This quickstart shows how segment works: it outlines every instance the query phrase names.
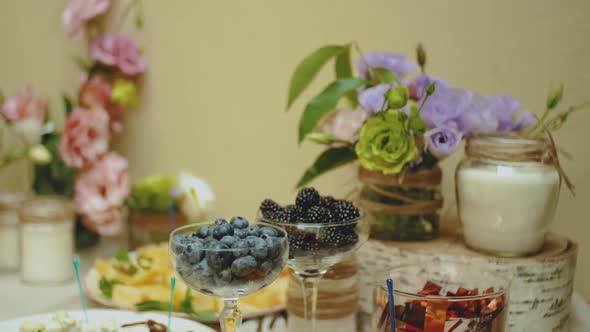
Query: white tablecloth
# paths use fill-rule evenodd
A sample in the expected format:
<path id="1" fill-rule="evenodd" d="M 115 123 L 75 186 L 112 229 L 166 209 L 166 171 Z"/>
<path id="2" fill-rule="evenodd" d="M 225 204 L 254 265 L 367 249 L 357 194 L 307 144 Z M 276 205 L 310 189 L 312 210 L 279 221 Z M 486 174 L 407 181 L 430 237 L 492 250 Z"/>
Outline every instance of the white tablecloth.
<path id="1" fill-rule="evenodd" d="M 12 319 L 17 317 L 41 313 L 50 313 L 60 310 L 80 310 L 81 306 L 77 287 L 74 280 L 66 284 L 49 286 L 34 286 L 23 284 L 20 280 L 18 274 L 0 274 L 0 316 L 0 320 Z M 572 311 L 571 332 L 590 332 L 590 306 L 578 295 L 574 293 Z M 91 266 L 97 257 L 112 257 L 117 250 L 120 242 L 113 240 L 103 240 L 98 247 L 80 253 L 82 277 Z M 279 322 L 273 332 L 281 332 L 285 330 L 283 322 Z M 99 307 L 91 302 L 88 307 Z M 249 330 L 252 326 L 245 326 L 244 330 Z"/>

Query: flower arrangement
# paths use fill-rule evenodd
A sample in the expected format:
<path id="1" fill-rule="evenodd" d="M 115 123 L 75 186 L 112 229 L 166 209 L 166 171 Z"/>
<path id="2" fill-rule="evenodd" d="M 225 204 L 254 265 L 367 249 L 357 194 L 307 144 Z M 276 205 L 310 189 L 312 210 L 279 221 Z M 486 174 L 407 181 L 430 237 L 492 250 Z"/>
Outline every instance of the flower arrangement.
<path id="1" fill-rule="evenodd" d="M 404 54 L 374 53 L 363 54 L 356 44 L 324 46 L 307 56 L 297 67 L 291 79 L 287 108 L 291 106 L 329 60 L 334 58 L 334 68 L 336 79 L 306 105 L 299 124 L 299 143 L 306 139 L 328 147 L 306 171 L 296 186 L 302 187 L 318 176 L 332 169 L 357 160 L 363 168 L 389 175 L 402 173 L 409 170 L 432 169 L 440 161 L 455 151 L 464 137 L 479 133 L 504 132 L 519 132 L 533 125 L 536 119 L 530 111 L 520 112 L 520 102 L 508 95 L 485 96 L 454 86 L 442 79 L 425 74 L 426 54 L 422 46 L 417 47 L 417 63 L 409 61 Z M 357 74 L 352 73 L 351 49 L 358 50 Z M 344 99 L 349 105 L 344 106 L 339 102 Z M 418 76 L 409 77 L 420 69 Z"/>
<path id="2" fill-rule="evenodd" d="M 58 128 L 49 114 L 46 100 L 34 95 L 32 87 L 26 86 L 2 102 L 1 113 L 14 133 L 21 138 L 23 145 L 1 156 L 0 165 L 5 165 L 19 159 L 28 158 L 34 163 L 33 180 L 33 191 L 38 194 L 60 195 L 73 198 L 86 226 L 102 235 L 118 234 L 122 228 L 120 209 L 130 192 L 130 180 L 127 172 L 128 164 L 124 158 L 110 149 L 110 142 L 123 132 L 122 114 L 136 105 L 138 97 L 138 81 L 147 68 L 147 62 L 141 54 L 137 41 L 131 36 L 118 32 L 106 31 L 103 22 L 111 7 L 111 0 L 70 0 L 63 11 L 62 22 L 67 36 L 74 37 L 84 34 L 88 47 L 88 56 L 75 58 L 82 72 L 76 98 L 64 95 L 63 99 L 66 118 L 63 128 Z M 135 14 L 135 26 L 139 30 L 143 23 L 140 1 L 131 0 L 119 18 L 119 27 L 131 14 Z"/>

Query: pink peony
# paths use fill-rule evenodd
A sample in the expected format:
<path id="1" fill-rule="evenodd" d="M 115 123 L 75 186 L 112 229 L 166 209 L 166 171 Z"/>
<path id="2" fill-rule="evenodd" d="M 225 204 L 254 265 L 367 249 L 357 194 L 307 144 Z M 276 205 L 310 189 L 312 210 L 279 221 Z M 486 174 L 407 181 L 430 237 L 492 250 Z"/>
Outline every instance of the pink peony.
<path id="1" fill-rule="evenodd" d="M 360 110 L 340 109 L 330 113 L 326 118 L 322 120 L 321 127 L 321 131 L 330 135 L 339 140 L 345 141 L 353 144 L 356 140 L 358 131 L 362 126 L 367 117 L 366 111 Z"/>
<path id="2" fill-rule="evenodd" d="M 111 98 L 111 89 L 110 85 L 106 82 L 99 76 L 94 76 L 89 80 L 85 80 L 81 83 L 79 94 L 79 102 L 81 106 L 89 108 L 99 107 L 102 108 L 106 108 L 110 104 Z"/>
<path id="3" fill-rule="evenodd" d="M 77 108 L 69 114 L 66 120 L 64 131 L 59 148 L 60 156 L 69 167 L 82 168 L 88 166 L 96 161 L 107 152 L 108 148 L 109 132 L 109 116 L 103 109 L 97 108 L 90 110 L 86 110 L 81 108 Z"/>
<path id="4" fill-rule="evenodd" d="M 136 75 L 144 72 L 147 66 L 145 59 L 141 57 L 137 44 L 133 38 L 122 35 L 112 34 L 95 38 L 91 43 L 90 50 L 92 59 L 104 65 L 118 68 L 123 73 L 130 76 Z"/>
<path id="5" fill-rule="evenodd" d="M 26 85 L 11 96 L 6 99 L 2 106 L 1 112 L 9 121 L 16 122 L 27 120 L 36 120 L 42 122 L 44 118 L 47 107 L 47 103 L 44 99 L 34 96 L 32 87 L 30 85 Z"/>
<path id="6" fill-rule="evenodd" d="M 120 213 L 120 209 L 129 193 L 130 189 L 130 179 L 127 172 L 128 165 L 126 160 L 114 152 L 110 152 L 90 168 L 79 174 L 75 186 L 74 199 L 79 209 L 85 216 L 84 220 L 87 225 L 96 230 L 102 235 L 114 235 L 118 233 L 122 230 L 122 219 Z"/>
<path id="7" fill-rule="evenodd" d="M 95 17 L 104 13 L 109 9 L 112 0 L 70 0 L 67 5 L 62 15 L 62 23 L 66 32 L 70 37 L 79 34 L 84 28 L 88 21 L 89 21 Z"/>

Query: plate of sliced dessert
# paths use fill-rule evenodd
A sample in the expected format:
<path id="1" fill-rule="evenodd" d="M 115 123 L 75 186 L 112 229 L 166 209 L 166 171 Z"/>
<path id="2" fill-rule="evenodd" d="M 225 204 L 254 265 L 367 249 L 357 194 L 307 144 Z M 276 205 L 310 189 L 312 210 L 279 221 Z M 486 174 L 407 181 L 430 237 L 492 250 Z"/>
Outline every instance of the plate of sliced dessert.
<path id="1" fill-rule="evenodd" d="M 42 314 L 18 318 L 12 320 L 0 321 L 0 331 L 11 332 L 60 332 L 83 331 L 120 332 L 167 332 L 167 316 L 156 313 L 147 313 L 107 309 L 90 309 L 85 316 L 84 311 L 76 311 Z M 170 328 L 170 332 L 213 332 L 214 330 L 200 323 L 190 320 L 177 317 L 172 317 Z"/>

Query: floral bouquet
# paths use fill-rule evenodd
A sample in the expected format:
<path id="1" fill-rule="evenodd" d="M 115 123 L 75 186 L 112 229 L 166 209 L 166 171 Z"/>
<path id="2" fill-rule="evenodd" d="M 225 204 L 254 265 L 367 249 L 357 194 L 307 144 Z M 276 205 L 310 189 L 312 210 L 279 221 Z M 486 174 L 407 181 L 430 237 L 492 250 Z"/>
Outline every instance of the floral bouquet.
<path id="1" fill-rule="evenodd" d="M 122 112 L 137 105 L 137 81 L 148 66 L 135 39 L 122 33 L 105 31 L 102 23 L 111 6 L 111 0 L 70 0 L 63 13 L 62 20 L 66 33 L 73 37 L 84 33 L 88 44 L 88 56 L 75 58 L 81 72 L 76 99 L 64 94 L 63 101 L 66 118 L 64 127 L 59 129 L 49 114 L 46 99 L 35 96 L 31 87 L 26 86 L 4 100 L 0 111 L 8 125 L 21 140 L 20 146 L 1 155 L 0 165 L 5 165 L 27 157 L 34 163 L 33 180 L 33 191 L 38 194 L 73 197 L 85 226 L 103 235 L 112 235 L 121 232 L 122 221 L 120 209 L 130 191 L 130 181 L 127 171 L 127 161 L 109 147 L 112 140 L 123 132 Z M 142 20 L 140 2 L 132 0 L 123 11 L 119 21 L 120 25 L 134 12 L 136 28 L 141 28 Z"/>
<path id="2" fill-rule="evenodd" d="M 416 240 L 433 238 L 437 235 L 442 198 L 440 192 L 441 173 L 437 164 L 457 149 L 462 139 L 473 135 L 485 133 L 516 134 L 539 129 L 535 115 L 528 111 L 520 112 L 520 102 L 508 95 L 486 96 L 454 86 L 442 79 L 425 74 L 426 54 L 422 46 L 417 47 L 415 64 L 402 54 L 376 53 L 363 54 L 357 45 L 353 44 L 324 46 L 309 55 L 297 66 L 290 83 L 287 108 L 291 106 L 327 62 L 333 58 L 336 80 L 306 104 L 299 125 L 299 142 L 306 140 L 325 145 L 326 149 L 306 171 L 297 184 L 301 187 L 328 171 L 343 165 L 359 161 L 359 178 L 363 186 L 360 190 L 359 203 L 373 220 L 372 236 L 390 240 Z M 351 63 L 351 49 L 356 49 L 359 54 L 355 75 Z M 568 116 L 563 112 L 547 122 L 555 125 L 560 117 Z"/>

